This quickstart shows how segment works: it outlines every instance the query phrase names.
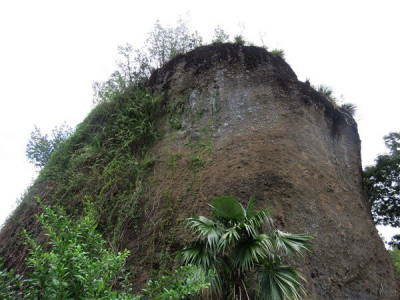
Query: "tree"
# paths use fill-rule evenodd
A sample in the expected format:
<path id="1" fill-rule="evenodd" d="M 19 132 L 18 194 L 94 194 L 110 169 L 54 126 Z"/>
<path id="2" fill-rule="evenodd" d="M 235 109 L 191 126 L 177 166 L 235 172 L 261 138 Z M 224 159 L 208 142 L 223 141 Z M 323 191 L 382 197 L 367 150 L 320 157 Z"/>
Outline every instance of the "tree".
<path id="1" fill-rule="evenodd" d="M 376 224 L 389 225 L 396 227 L 400 227 L 400 132 L 393 132 L 384 137 L 386 147 L 389 149 L 389 154 L 379 155 L 375 161 L 375 165 L 366 167 L 364 171 L 364 181 L 367 193 L 371 204 L 372 214 Z"/>
<path id="2" fill-rule="evenodd" d="M 154 69 L 162 67 L 168 61 L 180 53 L 185 53 L 202 45 L 202 38 L 197 31 L 191 32 L 189 29 L 189 23 L 188 19 L 179 18 L 176 27 L 164 26 L 158 21 L 154 24 L 153 30 L 149 34 L 143 51 L 138 49 L 134 49 L 132 45 L 128 44 L 118 47 L 119 58 L 117 62 L 118 69 L 113 72 L 108 80 L 104 81 L 97 81 L 92 84 L 93 92 L 93 103 L 95 104 L 111 100 L 117 95 L 122 93 L 130 87 L 143 83 L 148 79 Z"/>
<path id="3" fill-rule="evenodd" d="M 211 286 L 210 295 L 216 295 L 224 299 L 250 299 L 251 292 L 248 284 L 253 275 L 257 277 L 258 287 L 254 294 L 260 299 L 300 299 L 304 291 L 301 283 L 302 277 L 293 266 L 286 265 L 282 254 L 291 256 L 301 254 L 310 248 L 310 241 L 313 237 L 306 235 L 285 233 L 274 228 L 269 209 L 254 211 L 254 198 L 250 198 L 246 209 L 234 197 L 226 196 L 214 199 L 210 204 L 214 217 L 210 219 L 203 216 L 196 216 L 187 220 L 189 229 L 198 235 L 198 239 L 186 247 L 180 252 L 180 258 L 183 264 L 192 264 L 201 267 L 205 270 L 215 273 L 211 280 Z M 264 226 L 269 230 L 267 234 L 263 233 Z"/>
<path id="4" fill-rule="evenodd" d="M 372 214 L 375 224 L 390 225 L 396 227 L 400 227 L 400 132 L 393 132 L 384 137 L 385 145 L 389 150 L 389 154 L 379 155 L 375 161 L 375 165 L 366 167 L 364 171 L 364 182 L 371 207 Z M 400 236 L 398 235 L 392 239 L 391 246 L 400 246 Z"/>
<path id="5" fill-rule="evenodd" d="M 39 128 L 35 127 L 34 131 L 31 132 L 31 137 L 27 145 L 26 151 L 26 155 L 29 161 L 37 167 L 43 167 L 47 162 L 50 156 L 60 145 L 64 141 L 69 137 L 72 132 L 72 130 L 69 126 L 64 123 L 59 127 L 55 127 L 52 131 L 51 139 L 47 134 L 43 135 Z"/>
<path id="6" fill-rule="evenodd" d="M 229 35 L 225 33 L 225 31 L 219 26 L 217 26 L 214 30 L 214 35 L 212 41 L 212 43 L 223 43 L 228 42 L 229 38 Z"/>
<path id="7" fill-rule="evenodd" d="M 151 64 L 154 68 L 159 68 L 165 64 L 169 60 L 181 53 L 184 53 L 194 49 L 202 45 L 202 38 L 197 31 L 191 33 L 188 25 L 189 21 L 181 18 L 177 22 L 177 26 L 174 28 L 170 26 L 162 26 L 158 20 L 155 24 L 153 30 L 150 34 L 146 42 L 147 44 L 147 49 Z"/>

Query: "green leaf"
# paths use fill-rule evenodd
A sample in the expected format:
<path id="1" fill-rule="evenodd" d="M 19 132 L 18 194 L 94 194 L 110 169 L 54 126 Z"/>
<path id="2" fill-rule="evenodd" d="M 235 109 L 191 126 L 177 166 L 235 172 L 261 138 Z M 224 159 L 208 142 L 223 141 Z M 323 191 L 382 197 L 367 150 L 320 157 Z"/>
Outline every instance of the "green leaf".
<path id="1" fill-rule="evenodd" d="M 213 209 L 213 212 L 216 217 L 222 218 L 228 220 L 236 220 L 240 221 L 245 219 L 245 212 L 242 206 L 234 197 L 230 196 L 222 196 L 224 197 L 219 197 L 212 200 L 210 205 Z"/>

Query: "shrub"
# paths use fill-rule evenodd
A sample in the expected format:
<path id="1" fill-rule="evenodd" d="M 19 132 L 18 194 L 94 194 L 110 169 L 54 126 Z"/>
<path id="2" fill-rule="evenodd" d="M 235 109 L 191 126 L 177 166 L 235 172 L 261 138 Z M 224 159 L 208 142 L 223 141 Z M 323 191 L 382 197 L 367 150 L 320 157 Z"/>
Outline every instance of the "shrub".
<path id="1" fill-rule="evenodd" d="M 246 42 L 243 36 L 241 35 L 237 35 L 235 36 L 234 37 L 234 42 L 237 43 L 244 45 L 245 45 Z"/>
<path id="2" fill-rule="evenodd" d="M 126 283 L 124 269 L 125 262 L 129 254 L 127 250 L 117 253 L 105 247 L 105 242 L 100 234 L 96 230 L 96 224 L 94 216 L 94 207 L 88 203 L 86 210 L 86 215 L 75 222 L 67 217 L 62 209 L 55 210 L 42 204 L 43 213 L 38 218 L 48 238 L 47 244 L 49 248 L 38 243 L 25 232 L 27 242 L 30 247 L 30 254 L 27 259 L 28 265 L 32 272 L 28 273 L 24 283 L 25 296 L 33 298 L 46 299 L 119 299 L 128 297 L 125 293 L 118 293 L 112 290 L 118 281 L 119 285 Z"/>
<path id="3" fill-rule="evenodd" d="M 341 108 L 345 110 L 352 116 L 354 116 L 356 112 L 357 108 L 357 106 L 355 104 L 351 103 L 344 103 L 340 105 L 340 109 Z"/>
<path id="4" fill-rule="evenodd" d="M 285 59 L 285 54 L 283 49 L 273 49 L 272 51 L 271 49 L 271 54 L 275 55 L 273 56 L 282 57 L 280 58 Z"/>
<path id="5" fill-rule="evenodd" d="M 23 276 L 15 274 L 13 270 L 0 270 L 0 298 L 5 300 L 24 299 L 122 299 L 126 300 L 151 299 L 180 299 L 195 295 L 201 290 L 208 287 L 208 278 L 203 270 L 194 266 L 185 266 L 148 283 L 140 296 L 133 295 L 128 280 L 129 275 L 124 268 L 125 262 L 129 254 L 128 250 L 116 253 L 111 249 L 105 247 L 105 242 L 100 234 L 96 230 L 96 224 L 94 216 L 94 206 L 87 202 L 86 215 L 75 222 L 68 218 L 62 209 L 54 209 L 42 204 L 43 213 L 37 217 L 41 224 L 47 237 L 47 244 L 38 244 L 25 230 L 24 234 L 30 249 L 30 254 L 27 260 L 30 272 Z"/>

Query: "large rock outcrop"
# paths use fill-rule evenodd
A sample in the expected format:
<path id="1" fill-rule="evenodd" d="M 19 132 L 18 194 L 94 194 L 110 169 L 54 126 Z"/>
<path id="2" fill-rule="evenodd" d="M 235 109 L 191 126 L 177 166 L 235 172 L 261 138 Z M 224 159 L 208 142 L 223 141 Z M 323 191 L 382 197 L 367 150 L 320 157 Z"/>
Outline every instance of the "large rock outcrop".
<path id="1" fill-rule="evenodd" d="M 134 267 L 136 290 L 140 289 L 154 270 L 164 270 L 172 266 L 172 256 L 188 239 L 183 222 L 184 218 L 197 214 L 208 215 L 208 203 L 214 196 L 231 195 L 244 202 L 254 195 L 258 208 L 271 207 L 276 224 L 280 229 L 295 233 L 307 233 L 315 236 L 313 251 L 294 262 L 306 279 L 307 299 L 398 299 L 400 294 L 399 281 L 389 256 L 374 226 L 366 196 L 363 190 L 359 135 L 355 121 L 347 112 L 340 109 L 305 83 L 299 81 L 290 67 L 282 58 L 257 47 L 248 47 L 238 44 L 217 44 L 201 47 L 184 55 L 179 55 L 153 74 L 148 82 L 148 87 L 163 98 L 164 116 L 157 117 L 164 135 L 153 144 L 147 164 L 151 168 L 139 177 L 128 174 L 140 160 L 134 161 L 113 175 L 127 176 L 121 185 L 114 181 L 112 193 L 103 193 L 102 180 L 96 180 L 96 174 L 102 174 L 102 163 L 110 157 L 92 155 L 93 148 L 84 145 L 93 135 L 108 132 L 104 126 L 110 126 L 119 104 L 113 105 L 111 113 L 103 106 L 89 116 L 78 137 L 70 141 L 69 158 L 63 160 L 56 171 L 61 173 L 72 162 L 81 167 L 78 174 L 72 169 L 65 176 L 51 177 L 50 170 L 36 182 L 0 233 L 0 256 L 4 257 L 6 265 L 22 271 L 28 249 L 18 234 L 23 227 L 40 237 L 34 217 L 39 210 L 33 198 L 38 194 L 45 203 L 57 203 L 79 212 L 79 200 L 89 194 L 101 204 L 108 203 L 101 212 L 106 218 L 109 212 L 103 210 L 109 206 L 120 223 L 115 229 L 102 219 L 99 228 L 105 235 L 113 230 L 119 247 L 131 250 L 130 265 Z M 129 215 L 117 216 L 126 212 L 110 203 L 116 199 L 127 208 L 134 207 Z M 121 186 L 135 186 L 120 197 Z M 130 184 L 131 178 L 135 178 L 136 183 Z M 115 138 L 104 136 L 105 141 Z"/>
<path id="2" fill-rule="evenodd" d="M 226 44 L 204 47 L 175 59 L 151 76 L 150 83 L 154 90 L 168 92 L 168 102 L 184 105 L 181 130 L 169 147 L 180 149 L 184 148 L 186 139 L 198 139 L 203 129 L 208 127 L 212 146 L 210 160 L 202 171 L 200 178 L 198 203 L 192 205 L 202 207 L 207 200 L 218 195 L 233 195 L 244 201 L 254 194 L 260 207 L 270 206 L 273 210 L 277 225 L 284 230 L 297 233 L 306 232 L 315 236 L 315 246 L 313 251 L 298 263 L 300 270 L 307 277 L 308 299 L 397 299 L 400 294 L 397 277 L 387 252 L 373 224 L 368 202 L 363 187 L 359 137 L 355 121 L 347 112 L 340 109 L 305 83 L 298 81 L 296 75 L 285 61 L 261 48 Z M 179 181 L 172 190 L 179 190 Z"/>

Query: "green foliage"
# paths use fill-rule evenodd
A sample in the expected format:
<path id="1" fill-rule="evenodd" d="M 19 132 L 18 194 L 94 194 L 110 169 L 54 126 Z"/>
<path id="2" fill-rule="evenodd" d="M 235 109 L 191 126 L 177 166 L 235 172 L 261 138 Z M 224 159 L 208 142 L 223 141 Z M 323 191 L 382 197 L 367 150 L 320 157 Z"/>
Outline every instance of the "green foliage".
<path id="1" fill-rule="evenodd" d="M 200 268 L 195 266 L 188 265 L 182 266 L 170 273 L 162 276 L 157 280 L 150 280 L 142 291 L 141 299 L 152 299 L 156 300 L 171 299 L 186 299 L 197 294 L 202 290 L 208 288 L 209 284 L 208 282 L 209 276 Z"/>
<path id="2" fill-rule="evenodd" d="M 208 293 L 224 299 L 251 299 L 256 298 L 263 299 L 299 299 L 304 290 L 301 284 L 302 277 L 296 271 L 294 267 L 285 264 L 281 255 L 290 256 L 301 254 L 310 248 L 310 241 L 313 237 L 306 235 L 285 233 L 275 229 L 268 209 L 254 211 L 254 199 L 250 198 L 248 205 L 245 209 L 236 199 L 230 196 L 215 198 L 210 205 L 213 212 L 213 219 L 200 216 L 187 219 L 189 229 L 197 236 L 197 240 L 186 247 L 180 252 L 180 258 L 183 264 L 191 264 L 196 265 L 215 274 L 211 279 L 211 289 Z M 253 279 L 254 273 L 258 280 L 259 284 L 256 291 L 249 291 L 249 284 Z M 268 232 L 262 233 L 266 227 Z"/>
<path id="3" fill-rule="evenodd" d="M 39 176 L 39 181 L 53 180 L 54 186 L 54 194 L 60 204 L 67 201 L 69 205 L 68 209 L 79 214 L 81 207 L 81 199 L 85 196 L 91 197 L 99 210 L 98 218 L 101 231 L 110 237 L 114 245 L 118 244 L 121 235 L 126 229 L 126 224 L 130 224 L 133 231 L 135 227 L 135 221 L 138 216 L 138 208 L 139 198 L 144 197 L 142 185 L 143 178 L 151 165 L 147 160 L 148 150 L 159 135 L 159 127 L 158 120 L 162 112 L 161 105 L 161 98 L 154 98 L 149 91 L 138 87 L 133 86 L 118 94 L 111 100 L 99 104 L 89 115 L 83 123 L 79 125 L 74 133 L 51 157 Z"/>
<path id="4" fill-rule="evenodd" d="M 189 28 L 189 20 L 180 18 L 175 27 L 163 26 L 158 20 L 154 25 L 153 30 L 149 33 L 146 41 L 145 50 L 134 49 L 132 45 L 128 44 L 118 47 L 118 53 L 120 58 L 117 62 L 118 69 L 112 73 L 108 80 L 94 82 L 92 86 L 93 90 L 93 101 L 95 104 L 111 100 L 134 86 L 140 85 L 146 82 L 153 70 L 162 66 L 168 61 L 177 55 L 194 49 L 202 45 L 202 38 L 197 31 L 191 32 Z"/>
<path id="5" fill-rule="evenodd" d="M 46 245 L 40 244 L 30 237 L 28 233 L 24 232 L 30 251 L 27 263 L 29 270 L 24 277 L 17 275 L 12 279 L 13 271 L 1 271 L 0 275 L 7 285 L 2 299 L 12 299 L 6 296 L 24 299 L 135 299 L 132 295 L 127 294 L 128 288 L 123 267 L 129 254 L 127 250 L 115 254 L 111 249 L 104 248 L 105 242 L 96 230 L 93 205 L 88 204 L 86 208 L 86 215 L 75 222 L 68 218 L 62 209 L 55 210 L 42 204 L 43 212 L 37 217 L 41 224 L 47 238 Z M 122 291 L 118 292 L 112 290 L 117 282 Z"/>
<path id="6" fill-rule="evenodd" d="M 154 67 L 158 68 L 177 55 L 181 53 L 184 53 L 194 49 L 202 45 L 202 38 L 197 31 L 191 33 L 188 25 L 190 21 L 179 18 L 176 27 L 166 26 L 162 26 L 158 20 L 155 24 L 154 27 L 147 40 L 147 48 L 149 59 Z"/>
<path id="7" fill-rule="evenodd" d="M 285 54 L 283 49 L 273 49 L 272 51 L 271 49 L 271 54 L 272 54 L 276 56 L 281 57 L 283 59 L 285 59 Z"/>
<path id="8" fill-rule="evenodd" d="M 150 75 L 152 68 L 149 56 L 144 52 L 133 48 L 129 43 L 124 46 L 119 46 L 118 49 L 119 58 L 117 62 L 118 69 L 112 73 L 108 80 L 104 81 L 97 81 L 92 84 L 93 92 L 93 103 L 95 104 L 115 99 L 118 95 L 122 94 L 127 90 L 132 88 L 145 82 Z"/>
<path id="9" fill-rule="evenodd" d="M 246 43 L 246 42 L 243 36 L 241 34 L 239 35 L 234 36 L 234 42 L 240 44 L 245 45 Z"/>
<path id="10" fill-rule="evenodd" d="M 390 255 L 394 263 L 395 267 L 397 271 L 398 276 L 400 277 L 400 248 L 396 248 L 398 247 L 394 248 L 392 249 L 394 250 L 389 250 Z"/>
<path id="11" fill-rule="evenodd" d="M 344 103 L 340 105 L 340 109 L 341 108 L 345 110 L 350 113 L 351 116 L 354 116 L 356 112 L 357 108 L 358 107 L 354 104 L 350 103 Z"/>
<path id="12" fill-rule="evenodd" d="M 96 229 L 95 213 L 93 204 L 87 203 L 85 215 L 76 221 L 72 221 L 61 208 L 56 210 L 42 204 L 43 212 L 37 217 L 43 227 L 47 239 L 45 244 L 40 244 L 30 237 L 25 230 L 24 234 L 30 249 L 30 254 L 27 260 L 29 271 L 23 276 L 14 274 L 13 270 L 0 270 L 0 299 L 97 299 L 183 299 L 198 294 L 200 290 L 209 287 L 209 278 L 202 269 L 194 266 L 184 266 L 156 280 L 149 281 L 140 296 L 133 295 L 128 280 L 128 274 L 123 267 L 129 254 L 128 250 L 116 253 L 112 250 L 105 247 L 105 242 Z"/>
<path id="13" fill-rule="evenodd" d="M 375 165 L 366 167 L 364 171 L 364 182 L 371 205 L 372 215 L 376 224 L 390 225 L 396 227 L 400 227 L 400 132 L 393 132 L 384 137 L 386 146 L 389 150 L 389 154 L 379 155 L 375 161 Z"/>
<path id="14" fill-rule="evenodd" d="M 3 265 L 1 262 L 1 257 L 0 260 L 0 299 L 8 300 L 12 300 L 16 299 L 21 296 L 21 292 L 20 291 L 23 285 L 21 279 L 23 278 L 19 275 L 14 273 L 14 270 L 7 270 L 3 269 Z"/>
<path id="15" fill-rule="evenodd" d="M 320 84 L 322 85 L 318 85 L 317 89 L 317 93 L 318 92 L 326 97 L 334 103 L 336 104 L 337 103 L 337 99 L 333 96 L 333 91 L 331 87 L 324 85 Z"/>
<path id="16" fill-rule="evenodd" d="M 40 130 L 40 129 L 35 126 L 35 130 L 31 132 L 31 137 L 27 145 L 26 151 L 26 155 L 29 161 L 37 167 L 43 167 L 48 161 L 50 156 L 55 150 L 59 148 L 60 144 L 66 140 L 70 135 L 72 133 L 72 129 L 64 123 L 59 127 L 55 127 L 52 131 L 52 135 L 50 139 L 47 134 L 43 135 Z"/>
<path id="17" fill-rule="evenodd" d="M 214 30 L 214 35 L 212 41 L 212 43 L 223 43 L 228 42 L 229 38 L 229 35 L 219 26 L 217 26 Z"/>
<path id="18" fill-rule="evenodd" d="M 344 97 L 340 95 L 340 100 L 338 100 L 334 95 L 333 89 L 331 87 L 324 85 L 320 84 L 316 89 L 313 85 L 312 87 L 318 91 L 316 92 L 318 92 L 324 96 L 333 103 L 335 107 L 339 109 L 342 113 L 346 113 L 350 116 L 354 117 L 356 113 L 357 107 L 356 105 L 352 103 L 344 102 Z"/>

